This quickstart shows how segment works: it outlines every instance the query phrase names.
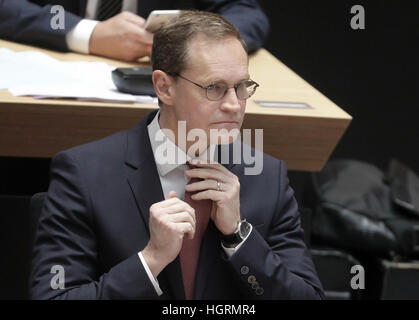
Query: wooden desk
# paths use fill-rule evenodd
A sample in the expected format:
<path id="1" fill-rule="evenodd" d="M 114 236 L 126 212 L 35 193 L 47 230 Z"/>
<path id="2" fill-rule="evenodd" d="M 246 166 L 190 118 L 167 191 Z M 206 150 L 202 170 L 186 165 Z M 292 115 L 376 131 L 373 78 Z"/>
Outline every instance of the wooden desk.
<path id="1" fill-rule="evenodd" d="M 264 152 L 277 158 L 286 160 L 288 168 L 292 170 L 315 171 L 321 170 L 352 119 L 348 114 L 311 86 L 263 48 L 250 57 L 250 76 L 261 85 L 254 96 L 248 100 L 243 128 L 256 129 L 264 128 Z M 132 126 L 158 105 L 94 102 L 82 102 L 69 99 L 51 100 L 38 100 L 28 97 L 14 97 L 6 90 L 0 90 L 0 156 L 35 157 L 51 157 L 57 152 L 79 144 L 98 139 Z M 115 66 L 135 66 L 131 64 L 103 58 L 72 53 L 60 53 L 1 40 L 0 47 L 6 47 L 15 51 L 36 50 L 44 52 L 59 60 L 102 61 Z M 273 101 L 305 103 L 311 107 L 306 109 L 267 107 L 262 107 L 254 101 Z M 254 130 L 251 137 L 254 141 Z"/>

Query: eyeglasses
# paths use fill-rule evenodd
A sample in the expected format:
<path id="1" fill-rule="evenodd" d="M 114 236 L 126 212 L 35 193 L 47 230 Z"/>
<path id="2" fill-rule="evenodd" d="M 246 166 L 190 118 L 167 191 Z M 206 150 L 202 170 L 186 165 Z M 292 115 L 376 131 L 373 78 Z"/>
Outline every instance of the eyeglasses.
<path id="1" fill-rule="evenodd" d="M 229 88 L 234 88 L 236 95 L 239 100 L 245 100 L 251 97 L 255 92 L 259 84 L 252 80 L 245 80 L 237 84 L 232 87 L 229 87 L 223 83 L 215 83 L 208 86 L 203 86 L 188 79 L 184 77 L 177 73 L 175 75 L 201 88 L 206 90 L 206 95 L 207 99 L 211 101 L 215 101 L 219 100 L 224 97 Z"/>

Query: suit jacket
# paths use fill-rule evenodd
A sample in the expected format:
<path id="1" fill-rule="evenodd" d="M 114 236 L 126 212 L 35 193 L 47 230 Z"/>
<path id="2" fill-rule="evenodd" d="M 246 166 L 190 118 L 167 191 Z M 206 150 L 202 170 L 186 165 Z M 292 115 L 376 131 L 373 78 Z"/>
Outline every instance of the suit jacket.
<path id="1" fill-rule="evenodd" d="M 31 297 L 37 299 L 158 299 L 157 295 L 137 254 L 146 246 L 149 240 L 149 209 L 152 204 L 164 200 L 161 186 L 148 134 L 147 127 L 155 115 L 155 110 L 134 127 L 106 138 L 58 153 L 52 160 L 50 186 L 38 227 L 33 254 L 30 285 Z M 303 233 L 293 192 L 289 186 L 284 162 L 264 154 L 263 173 L 254 176 L 244 175 L 244 165 L 231 163 L 224 166 L 238 176 L 241 186 L 240 202 L 241 213 L 254 227 L 248 238 L 231 258 L 227 258 L 221 246 L 221 235 L 211 220 L 204 237 L 199 258 L 194 299 L 307 299 L 323 297 L 322 289 L 309 253 L 303 241 Z M 162 299 L 185 299 L 179 256 L 158 275 L 158 281 L 163 292 Z M 65 273 L 65 289 L 51 289 L 51 280 L 56 275 L 50 272 L 55 265 L 62 266 Z M 249 281 L 249 276 L 254 276 L 259 285 L 253 286 Z"/>
<path id="2" fill-rule="evenodd" d="M 30 2 L 25 0 L 0 0 L 0 37 L 11 40 L 62 51 L 69 51 L 64 36 L 85 16 L 86 0 L 34 0 Z M 232 23 L 240 32 L 251 52 L 262 46 L 269 30 L 269 22 L 256 0 L 143 0 L 139 0 L 138 14 L 146 19 L 152 10 L 175 9 L 181 9 L 192 8 L 219 13 Z M 53 16 L 50 11 L 51 4 L 64 6 L 65 12 L 65 30 L 53 30 L 50 25 L 50 21 Z"/>

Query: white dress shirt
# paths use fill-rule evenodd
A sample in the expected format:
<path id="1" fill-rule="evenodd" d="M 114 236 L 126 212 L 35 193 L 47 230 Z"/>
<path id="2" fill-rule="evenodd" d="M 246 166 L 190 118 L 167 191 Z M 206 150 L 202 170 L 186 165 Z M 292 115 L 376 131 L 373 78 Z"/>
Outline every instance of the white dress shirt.
<path id="1" fill-rule="evenodd" d="M 165 200 L 171 190 L 176 191 L 178 198 L 184 200 L 185 187 L 189 179 L 185 175 L 185 171 L 189 169 L 186 162 L 191 160 L 192 158 L 188 155 L 165 135 L 160 129 L 159 120 L 160 110 L 156 115 L 151 123 L 147 127 L 154 156 Z M 176 152 L 176 163 L 163 163 L 163 161 L 156 156 L 160 153 L 155 151 L 160 147 L 165 147 L 166 150 L 172 150 Z M 138 255 L 158 295 L 162 295 L 162 292 L 157 281 L 152 274 L 140 251 Z M 218 157 L 216 145 L 210 145 L 210 147 L 197 158 L 202 159 L 215 161 Z M 247 238 L 247 236 L 239 245 L 234 248 L 226 248 L 221 244 L 228 257 L 231 257 L 241 246 Z"/>
<path id="2" fill-rule="evenodd" d="M 85 19 L 83 19 L 71 30 L 67 33 L 66 37 L 66 41 L 68 48 L 72 51 L 87 54 L 89 54 L 89 41 L 95 27 L 99 21 L 95 20 L 98 8 L 99 0 L 87 0 Z M 121 11 L 129 11 L 135 13 L 137 12 L 137 0 L 123 0 L 122 5 Z"/>

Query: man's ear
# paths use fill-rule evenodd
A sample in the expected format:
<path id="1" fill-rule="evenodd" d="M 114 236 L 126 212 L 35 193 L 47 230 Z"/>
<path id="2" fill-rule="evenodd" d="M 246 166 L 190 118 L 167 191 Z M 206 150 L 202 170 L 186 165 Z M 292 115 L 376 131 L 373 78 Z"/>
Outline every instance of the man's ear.
<path id="1" fill-rule="evenodd" d="M 175 92 L 173 86 L 174 86 L 174 82 L 172 78 L 166 73 L 160 70 L 155 70 L 152 75 L 152 78 L 154 86 L 155 91 L 158 98 L 166 105 L 171 105 L 173 104 L 174 94 Z"/>

